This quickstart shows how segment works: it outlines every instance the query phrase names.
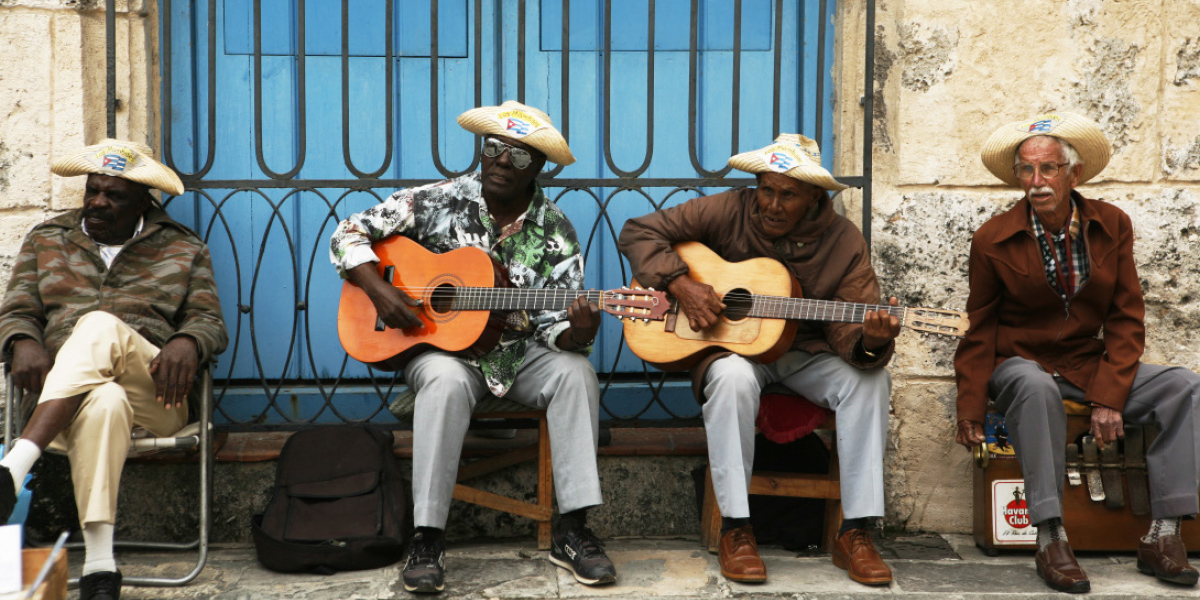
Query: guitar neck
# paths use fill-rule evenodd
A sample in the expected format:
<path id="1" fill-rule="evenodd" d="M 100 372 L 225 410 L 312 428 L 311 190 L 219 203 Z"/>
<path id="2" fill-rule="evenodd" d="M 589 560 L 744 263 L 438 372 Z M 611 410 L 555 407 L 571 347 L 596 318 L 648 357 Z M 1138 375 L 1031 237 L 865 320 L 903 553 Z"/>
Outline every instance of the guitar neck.
<path id="1" fill-rule="evenodd" d="M 581 295 L 603 307 L 603 290 L 583 290 L 552 288 L 544 289 L 460 287 L 452 288 L 452 301 L 449 310 L 509 311 L 516 310 L 565 310 L 575 299 Z M 441 291 L 434 290 L 433 296 L 435 303 Z"/>
<path id="2" fill-rule="evenodd" d="M 806 320 L 832 322 L 863 323 L 867 313 L 883 310 L 898 318 L 902 326 L 906 324 L 907 308 L 887 305 L 879 305 L 812 299 L 754 295 L 752 301 L 749 316 L 759 318 Z"/>

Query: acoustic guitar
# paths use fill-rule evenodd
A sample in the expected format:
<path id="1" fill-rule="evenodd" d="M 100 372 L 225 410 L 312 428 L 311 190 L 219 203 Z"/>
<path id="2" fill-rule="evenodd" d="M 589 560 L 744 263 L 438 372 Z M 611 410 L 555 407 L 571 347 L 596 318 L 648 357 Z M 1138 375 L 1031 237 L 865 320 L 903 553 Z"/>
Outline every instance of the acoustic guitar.
<path id="1" fill-rule="evenodd" d="M 389 371 L 400 368 L 415 355 L 431 348 L 478 357 L 495 347 L 504 330 L 509 313 L 521 310 L 564 310 L 581 294 L 607 312 L 622 317 L 637 313 L 638 318 L 662 318 L 669 303 L 665 292 L 624 288 L 609 290 L 535 289 L 511 288 L 503 268 L 482 249 L 467 247 L 440 254 L 432 253 L 408 238 L 396 236 L 375 243 L 372 248 L 381 261 L 377 265 L 383 279 L 423 303 L 413 311 L 425 327 L 404 329 L 385 327 L 373 304 L 362 289 L 347 280 L 343 285 L 338 314 L 339 339 L 347 353 L 355 359 Z"/>
<path id="2" fill-rule="evenodd" d="M 802 298 L 799 284 L 783 264 L 771 258 L 756 258 L 736 263 L 729 263 L 699 242 L 684 242 L 673 247 L 688 266 L 691 278 L 713 287 L 726 306 L 717 324 L 701 331 L 691 330 L 690 321 L 675 300 L 662 320 L 648 317 L 638 320 L 626 320 L 624 326 L 625 340 L 635 355 L 665 371 L 686 370 L 710 353 L 724 349 L 763 363 L 773 362 L 789 350 L 794 337 L 798 320 L 861 323 L 868 312 L 885 310 L 898 318 L 902 326 L 918 331 L 962 338 L 970 325 L 964 311 L 897 307 Z M 635 278 L 631 285 L 639 286 Z"/>

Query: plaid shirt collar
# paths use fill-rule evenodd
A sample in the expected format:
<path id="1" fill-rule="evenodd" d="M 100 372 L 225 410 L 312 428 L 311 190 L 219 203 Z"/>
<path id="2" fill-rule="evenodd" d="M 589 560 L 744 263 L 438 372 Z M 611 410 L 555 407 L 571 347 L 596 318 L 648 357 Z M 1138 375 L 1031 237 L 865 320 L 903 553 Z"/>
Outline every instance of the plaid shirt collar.
<path id="1" fill-rule="evenodd" d="M 1079 206 L 1071 196 L 1071 216 L 1067 227 L 1063 231 L 1048 234 L 1053 241 L 1053 249 L 1048 241 L 1046 230 L 1035 211 L 1030 204 L 1030 220 L 1034 235 L 1038 241 L 1048 282 L 1058 295 L 1066 301 L 1080 289 L 1090 276 L 1090 262 L 1081 233 L 1083 230 Z M 1059 278 L 1059 262 L 1067 260 L 1068 246 L 1066 242 L 1066 235 L 1070 235 L 1070 255 L 1068 265 L 1072 268 L 1075 285 L 1069 294 L 1065 292 Z"/>

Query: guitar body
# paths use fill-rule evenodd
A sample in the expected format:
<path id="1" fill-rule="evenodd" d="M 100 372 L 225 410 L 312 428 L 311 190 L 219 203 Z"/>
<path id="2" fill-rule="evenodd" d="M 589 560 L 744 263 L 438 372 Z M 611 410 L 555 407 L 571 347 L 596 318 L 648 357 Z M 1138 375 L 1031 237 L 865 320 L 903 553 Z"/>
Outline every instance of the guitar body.
<path id="1" fill-rule="evenodd" d="M 408 238 L 396 236 L 373 244 L 373 250 L 381 261 L 376 265 L 382 277 L 390 267 L 394 267 L 392 285 L 422 292 L 409 294 L 422 299 L 422 305 L 414 310 L 425 328 L 397 329 L 388 327 L 378 331 L 376 309 L 364 291 L 349 281 L 344 282 L 338 313 L 338 332 L 341 343 L 350 356 L 374 367 L 389 370 L 399 369 L 417 354 L 432 349 L 478 356 L 493 348 L 502 334 L 506 313 L 502 311 L 467 310 L 449 310 L 447 303 L 453 287 L 507 287 L 507 279 L 489 255 L 477 248 L 461 248 L 442 254 L 434 254 Z M 439 290 L 436 299 L 433 290 Z"/>
<path id="2" fill-rule="evenodd" d="M 710 285 L 728 306 L 716 325 L 702 331 L 691 330 L 687 315 L 680 309 L 669 312 L 664 319 L 647 321 L 629 320 L 624 323 L 625 340 L 635 355 L 665 371 L 685 371 L 711 353 L 727 350 L 757 362 L 768 363 L 778 359 L 790 348 L 798 323 L 792 320 L 755 318 L 743 316 L 750 307 L 730 297 L 730 292 L 772 296 L 801 297 L 799 284 L 783 264 L 769 258 L 756 258 L 736 263 L 727 262 L 700 242 L 686 242 L 675 245 L 674 249 L 689 267 L 689 275 L 697 281 Z M 630 286 L 639 287 L 636 279 Z"/>

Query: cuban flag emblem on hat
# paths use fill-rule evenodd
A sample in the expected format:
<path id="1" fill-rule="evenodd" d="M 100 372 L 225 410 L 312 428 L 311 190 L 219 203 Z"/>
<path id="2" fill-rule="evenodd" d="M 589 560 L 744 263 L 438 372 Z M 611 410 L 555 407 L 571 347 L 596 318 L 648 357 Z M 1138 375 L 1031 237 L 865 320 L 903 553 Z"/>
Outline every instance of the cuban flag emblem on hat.
<path id="1" fill-rule="evenodd" d="M 780 173 L 784 173 L 798 166 L 801 161 L 800 157 L 794 148 L 781 145 L 775 145 L 765 149 L 761 156 L 763 162 L 768 169 Z"/>
<path id="2" fill-rule="evenodd" d="M 512 110 L 499 113 L 496 118 L 505 135 L 515 138 L 519 138 L 527 136 L 547 126 L 536 117 L 526 112 L 517 110 Z"/>
<path id="3" fill-rule="evenodd" d="M 1029 125 L 1027 129 L 1028 133 L 1049 133 L 1062 119 L 1057 115 L 1049 114 L 1051 115 L 1043 115 L 1034 119 Z"/>
<path id="4" fill-rule="evenodd" d="M 106 154 L 103 158 L 101 167 L 122 173 L 125 169 L 127 164 L 126 158 L 118 154 Z"/>

